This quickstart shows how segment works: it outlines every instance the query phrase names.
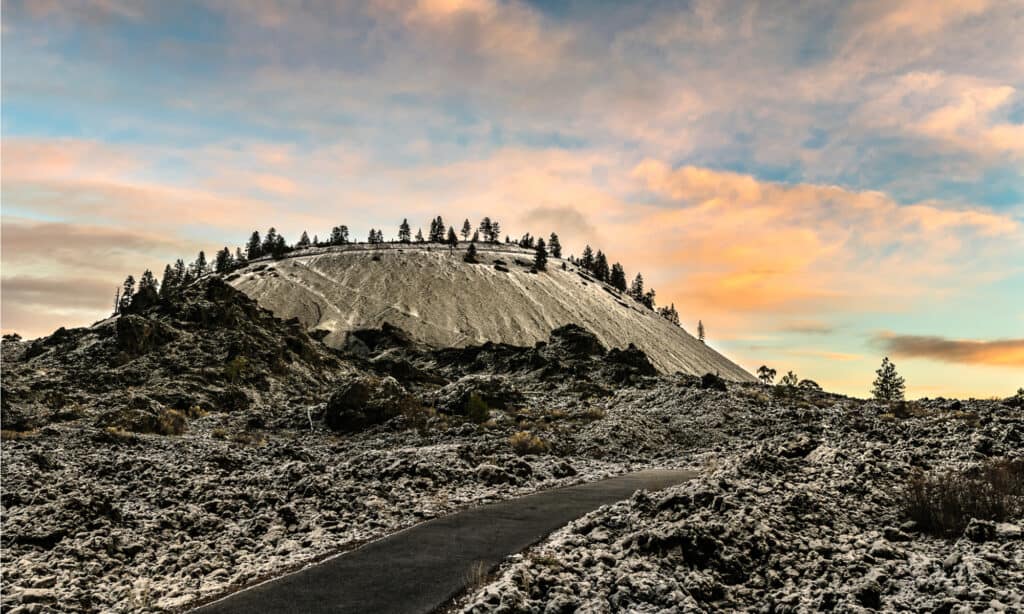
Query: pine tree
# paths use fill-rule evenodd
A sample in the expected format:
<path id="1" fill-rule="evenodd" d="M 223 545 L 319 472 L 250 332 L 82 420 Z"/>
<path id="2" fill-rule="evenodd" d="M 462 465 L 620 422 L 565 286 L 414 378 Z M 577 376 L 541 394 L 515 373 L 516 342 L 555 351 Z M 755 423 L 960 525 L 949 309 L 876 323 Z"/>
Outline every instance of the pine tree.
<path id="1" fill-rule="evenodd" d="M 531 234 L 527 232 L 522 237 L 519 242 L 520 246 L 527 249 L 533 249 L 535 246 L 535 242 L 534 238 Z"/>
<path id="2" fill-rule="evenodd" d="M 278 259 L 284 256 L 289 250 L 285 238 L 281 235 L 277 235 L 271 250 L 271 254 L 273 258 Z"/>
<path id="3" fill-rule="evenodd" d="M 639 272 L 633 281 L 629 291 L 631 297 L 638 301 L 642 301 L 644 294 L 644 281 L 641 274 Z"/>
<path id="4" fill-rule="evenodd" d="M 135 291 L 135 280 L 133 276 L 129 274 L 123 283 L 122 289 L 120 297 L 119 313 L 126 313 L 131 304 Z"/>
<path id="5" fill-rule="evenodd" d="M 313 246 L 320 246 L 320 241 L 319 243 L 318 235 L 314 235 L 314 237 L 312 241 Z"/>
<path id="6" fill-rule="evenodd" d="M 499 242 L 500 238 L 500 234 L 501 228 L 500 223 L 496 220 L 491 220 L 491 229 L 490 233 L 489 242 L 494 243 Z"/>
<path id="7" fill-rule="evenodd" d="M 430 242 L 439 243 L 444 243 L 446 238 L 445 233 L 445 225 L 441 216 L 437 216 L 431 225 L 431 231 L 429 239 Z"/>
<path id="8" fill-rule="evenodd" d="M 872 394 L 875 399 L 883 401 L 902 401 L 904 398 L 905 386 L 905 382 L 904 378 L 898 375 L 894 363 L 891 362 L 887 356 L 882 361 L 881 366 L 876 372 L 877 377 L 873 384 Z"/>
<path id="9" fill-rule="evenodd" d="M 207 261 L 204 251 L 201 250 L 198 254 L 197 257 L 192 266 L 194 278 L 198 279 L 209 272 Z"/>
<path id="10" fill-rule="evenodd" d="M 446 240 L 451 249 L 456 248 L 458 244 L 458 239 L 453 227 L 449 227 L 447 235 Z"/>
<path id="11" fill-rule="evenodd" d="M 776 374 L 776 370 L 772 368 L 767 367 L 766 365 L 762 365 L 757 371 L 758 378 L 762 383 L 766 385 L 770 385 L 773 381 Z"/>
<path id="12" fill-rule="evenodd" d="M 463 259 L 468 263 L 477 263 L 477 250 L 474 243 L 471 243 L 467 249 Z"/>
<path id="13" fill-rule="evenodd" d="M 609 278 L 609 283 L 615 288 L 621 292 L 625 292 L 627 288 L 627 283 L 624 269 L 620 263 L 617 262 L 612 265 Z"/>
<path id="14" fill-rule="evenodd" d="M 253 231 L 253 232 L 247 244 L 247 260 L 254 260 L 259 258 L 263 255 L 261 238 L 258 231 Z"/>
<path id="15" fill-rule="evenodd" d="M 479 241 L 480 239 L 479 235 L 479 231 L 474 231 L 473 234 L 471 241 L 475 243 Z"/>
<path id="16" fill-rule="evenodd" d="M 548 248 L 551 256 L 555 258 L 562 258 L 562 250 L 559 239 L 558 235 L 552 231 L 549 238 Z"/>
<path id="17" fill-rule="evenodd" d="M 780 385 L 790 387 L 795 387 L 799 384 L 799 379 L 797 375 L 790 369 L 780 380 Z"/>
<path id="18" fill-rule="evenodd" d="M 425 241 L 422 231 L 421 227 L 417 232 L 415 239 L 417 243 L 424 243 Z"/>
<path id="19" fill-rule="evenodd" d="M 699 319 L 698 326 L 698 338 L 702 343 L 705 342 L 705 329 L 703 323 Z"/>
<path id="20" fill-rule="evenodd" d="M 329 239 L 330 245 L 343 245 L 349 243 L 349 228 L 345 225 L 340 225 L 333 228 Z"/>
<path id="21" fill-rule="evenodd" d="M 473 230 L 471 225 L 468 219 L 465 219 L 463 225 L 461 229 L 461 234 L 464 241 L 469 240 L 470 234 Z"/>
<path id="22" fill-rule="evenodd" d="M 579 264 L 583 269 L 589 272 L 592 271 L 594 264 L 594 254 L 590 246 L 586 245 L 583 251 Z"/>
<path id="23" fill-rule="evenodd" d="M 229 248 L 225 246 L 215 254 L 214 271 L 219 274 L 227 273 L 232 268 L 232 256 Z"/>
<path id="24" fill-rule="evenodd" d="M 680 323 L 678 313 L 674 306 L 674 303 L 667 307 L 663 307 L 658 309 L 658 313 L 664 318 L 670 322 L 678 326 Z"/>
<path id="25" fill-rule="evenodd" d="M 158 287 L 158 283 L 151 270 L 146 269 L 139 280 L 138 290 L 132 298 L 132 304 L 140 309 L 156 304 L 159 300 Z"/>
<path id="26" fill-rule="evenodd" d="M 188 276 L 188 270 L 183 260 L 179 258 L 176 260 L 174 265 L 175 279 L 176 286 L 181 287 L 184 285 Z"/>
<path id="27" fill-rule="evenodd" d="M 538 271 L 545 271 L 547 264 L 547 252 L 544 240 L 539 238 L 536 243 L 534 262 L 534 268 Z"/>
<path id="28" fill-rule="evenodd" d="M 277 242 L 277 232 L 275 228 L 271 227 L 264 237 L 262 248 L 263 255 L 272 255 L 274 247 Z"/>
<path id="29" fill-rule="evenodd" d="M 296 248 L 301 249 L 309 247 L 312 244 L 308 236 L 308 233 L 304 230 L 302 233 L 298 242 L 296 245 Z"/>
<path id="30" fill-rule="evenodd" d="M 154 275 L 150 269 L 146 269 L 140 278 L 138 288 L 139 292 L 146 291 L 151 291 L 155 293 L 158 289 L 158 283 Z"/>
<path id="31" fill-rule="evenodd" d="M 407 219 L 404 218 L 399 228 L 398 238 L 399 242 L 407 244 L 411 242 L 411 231 Z"/>
<path id="32" fill-rule="evenodd" d="M 120 286 L 116 288 L 114 301 L 113 304 L 113 315 L 119 315 L 121 306 L 121 290 Z"/>
<path id="33" fill-rule="evenodd" d="M 378 229 L 377 234 L 377 243 L 381 245 L 384 241 L 383 233 L 382 230 Z"/>
<path id="34" fill-rule="evenodd" d="M 376 243 L 376 229 L 372 228 L 369 231 L 368 240 L 368 244 L 372 244 Z"/>
<path id="35" fill-rule="evenodd" d="M 174 295 L 177 289 L 177 281 L 174 270 L 168 263 L 165 267 L 159 290 L 159 297 L 162 299 L 167 299 Z"/>
<path id="36" fill-rule="evenodd" d="M 655 310 L 655 301 L 656 293 L 654 289 L 649 289 L 643 296 L 641 301 L 648 309 Z"/>
<path id="37" fill-rule="evenodd" d="M 489 217 L 484 217 L 481 221 L 478 229 L 485 241 L 491 242 L 494 235 L 492 229 L 492 223 Z"/>
<path id="38" fill-rule="evenodd" d="M 608 281 L 609 277 L 609 270 L 607 258 L 603 252 L 599 250 L 594 258 L 593 273 L 595 278 L 601 281 Z"/>
<path id="39" fill-rule="evenodd" d="M 240 268 L 246 264 L 246 259 L 242 252 L 240 248 L 236 247 L 234 258 L 234 264 L 235 268 Z"/>

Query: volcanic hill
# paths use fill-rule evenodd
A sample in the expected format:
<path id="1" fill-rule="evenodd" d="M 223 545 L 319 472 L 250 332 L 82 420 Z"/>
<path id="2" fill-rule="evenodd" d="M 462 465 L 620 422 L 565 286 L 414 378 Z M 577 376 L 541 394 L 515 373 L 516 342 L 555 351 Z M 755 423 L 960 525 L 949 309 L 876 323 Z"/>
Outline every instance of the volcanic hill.
<path id="1" fill-rule="evenodd" d="M 592 332 L 606 348 L 625 348 L 631 343 L 646 353 L 651 362 L 660 372 L 699 375 L 710 372 L 735 381 L 755 381 L 748 372 L 669 321 L 568 261 L 550 257 L 546 272 L 532 272 L 533 252 L 513 245 L 477 245 L 477 263 L 464 262 L 467 243 L 456 249 L 438 245 L 385 244 L 316 248 L 293 252 L 283 259 L 258 259 L 230 276 L 227 281 L 282 319 L 297 318 L 306 329 L 332 347 L 343 348 L 352 330 L 380 327 L 385 321 L 408 332 L 414 339 L 434 347 L 460 347 L 488 342 L 525 346 L 547 341 L 552 330 L 567 324 L 577 324 Z"/>

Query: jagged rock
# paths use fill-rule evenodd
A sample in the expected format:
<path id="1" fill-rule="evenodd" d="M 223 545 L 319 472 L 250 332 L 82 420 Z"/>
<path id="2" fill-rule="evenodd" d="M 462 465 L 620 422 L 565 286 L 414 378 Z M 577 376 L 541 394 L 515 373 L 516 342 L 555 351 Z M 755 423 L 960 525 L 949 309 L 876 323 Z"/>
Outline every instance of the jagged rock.
<path id="1" fill-rule="evenodd" d="M 706 373 L 701 377 L 700 386 L 703 389 L 707 389 L 718 390 L 724 392 L 728 391 L 725 381 L 720 377 L 711 373 Z"/>
<path id="2" fill-rule="evenodd" d="M 460 414 L 464 413 L 471 396 L 475 395 L 484 401 L 489 407 L 499 409 L 506 409 L 522 403 L 524 399 L 523 395 L 506 376 L 487 375 L 470 375 L 440 389 L 437 393 L 436 405 L 439 409 L 451 413 Z"/>
<path id="3" fill-rule="evenodd" d="M 400 414 L 406 408 L 412 405 L 416 402 L 395 379 L 390 377 L 383 378 L 361 377 L 341 385 L 329 398 L 323 418 L 326 425 L 332 430 L 347 433 L 357 432 L 373 425 L 378 425 Z"/>
<path id="4" fill-rule="evenodd" d="M 151 320 L 135 314 L 127 314 L 118 318 L 116 324 L 116 331 L 117 347 L 130 356 L 140 356 L 175 339 L 177 335 L 170 327 L 158 321 Z"/>

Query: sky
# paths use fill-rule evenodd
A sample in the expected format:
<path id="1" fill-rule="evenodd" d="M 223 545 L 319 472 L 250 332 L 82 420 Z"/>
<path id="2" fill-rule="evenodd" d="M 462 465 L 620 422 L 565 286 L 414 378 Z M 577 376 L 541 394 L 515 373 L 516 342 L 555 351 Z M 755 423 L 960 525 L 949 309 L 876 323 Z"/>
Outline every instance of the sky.
<path id="1" fill-rule="evenodd" d="M 452 226 L 490 215 L 511 235 L 558 233 L 569 254 L 590 243 L 655 288 L 659 305 L 673 303 L 690 332 L 703 320 L 710 344 L 753 372 L 762 364 L 817 381 L 831 391 L 866 397 L 881 359 L 889 355 L 907 381 L 908 396 L 1008 396 L 1024 384 L 1024 35 L 1024 1 L 957 0 L 766 2 L 504 2 L 495 0 L 243 1 L 3 0 L 2 10 L 2 329 L 31 338 L 108 316 L 115 289 L 126 275 L 244 242 L 253 229 L 275 227 L 291 240 L 345 223 L 358 238 L 379 227 L 391 238 L 404 217 L 417 229 L 439 214 Z"/>

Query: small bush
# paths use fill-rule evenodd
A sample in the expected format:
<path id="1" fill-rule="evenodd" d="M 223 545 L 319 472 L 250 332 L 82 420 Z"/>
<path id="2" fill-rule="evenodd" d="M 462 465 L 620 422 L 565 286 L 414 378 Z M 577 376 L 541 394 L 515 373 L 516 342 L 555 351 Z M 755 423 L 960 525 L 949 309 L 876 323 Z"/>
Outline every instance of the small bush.
<path id="1" fill-rule="evenodd" d="M 184 412 L 187 418 L 192 419 L 199 418 L 207 416 L 210 413 L 198 405 L 193 405 Z"/>
<path id="2" fill-rule="evenodd" d="M 4 441 L 8 441 L 33 438 L 37 436 L 38 432 L 35 430 L 17 431 L 19 430 L 8 430 L 0 430 L 0 440 Z"/>
<path id="3" fill-rule="evenodd" d="M 490 407 L 478 394 L 471 393 L 466 403 L 465 412 L 468 419 L 477 424 L 481 424 L 490 419 Z"/>
<path id="4" fill-rule="evenodd" d="M 606 411 L 600 407 L 589 406 L 583 411 L 581 415 L 582 418 L 589 421 L 595 421 L 603 419 L 606 415 Z"/>
<path id="5" fill-rule="evenodd" d="M 184 433 L 187 429 L 187 420 L 185 416 L 182 412 L 171 409 L 166 409 L 161 412 L 157 418 L 156 427 L 156 432 L 163 435 L 179 435 Z"/>
<path id="6" fill-rule="evenodd" d="M 530 454 L 541 454 L 547 451 L 548 447 L 546 443 L 538 437 L 526 431 L 519 431 L 512 435 L 509 440 L 511 446 L 514 452 L 520 456 Z"/>
<path id="7" fill-rule="evenodd" d="M 971 519 L 1002 521 L 1024 514 L 1024 460 L 995 459 L 974 470 L 969 471 L 927 475 L 919 473 L 912 476 L 902 492 L 900 504 L 904 515 L 915 521 L 920 530 L 937 536 L 954 537 L 960 535 Z"/>
<path id="8" fill-rule="evenodd" d="M 247 376 L 249 372 L 249 363 L 248 359 L 242 356 L 237 356 L 224 365 L 224 376 L 231 384 L 236 384 L 244 380 Z"/>
<path id="9" fill-rule="evenodd" d="M 106 436 L 106 440 L 117 443 L 135 443 L 138 439 L 135 433 L 129 431 L 115 426 L 106 427 L 103 432 Z"/>
<path id="10" fill-rule="evenodd" d="M 220 440 L 226 440 L 228 437 L 228 431 L 223 428 L 216 428 L 212 430 L 211 435 L 212 438 Z"/>
<path id="11" fill-rule="evenodd" d="M 433 408 L 417 403 L 410 403 L 402 408 L 402 414 L 410 426 L 415 429 L 421 434 L 426 434 L 429 430 L 429 421 L 437 415 Z"/>

